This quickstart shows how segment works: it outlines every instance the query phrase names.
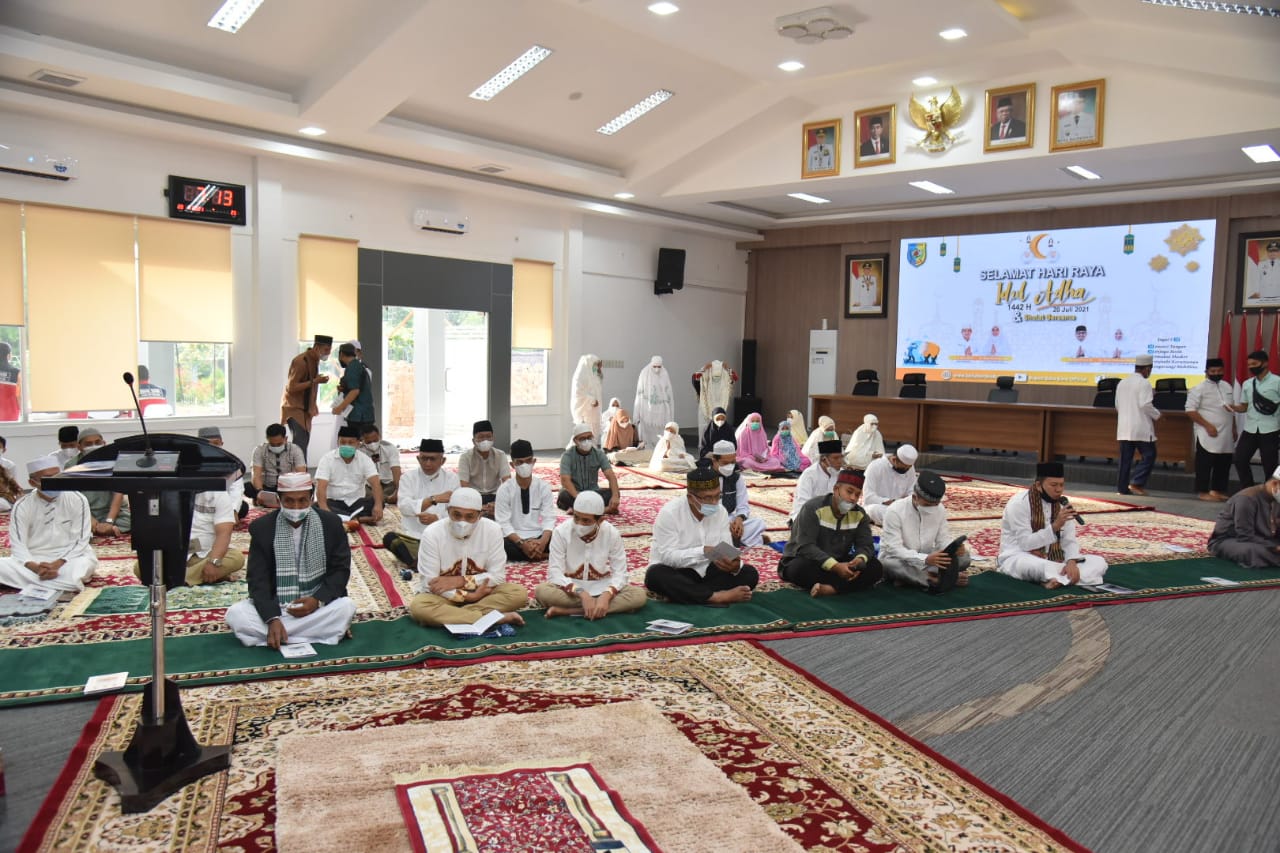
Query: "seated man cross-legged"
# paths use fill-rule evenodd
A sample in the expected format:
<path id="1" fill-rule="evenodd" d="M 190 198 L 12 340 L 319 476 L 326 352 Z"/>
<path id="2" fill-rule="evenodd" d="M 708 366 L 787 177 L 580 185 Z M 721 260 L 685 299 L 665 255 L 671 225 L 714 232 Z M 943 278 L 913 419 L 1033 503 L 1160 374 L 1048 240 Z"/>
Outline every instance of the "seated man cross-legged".
<path id="1" fill-rule="evenodd" d="M 1208 550 L 1214 556 L 1233 561 L 1247 568 L 1272 568 L 1280 565 L 1280 538 L 1277 534 L 1277 518 L 1280 514 L 1280 506 L 1277 502 L 1280 491 L 1280 468 L 1276 468 L 1265 483 L 1242 489 L 1230 498 L 1220 512 L 1208 541 Z"/>
<path id="2" fill-rule="evenodd" d="M 284 473 L 303 473 L 307 471 L 306 459 L 302 448 L 287 441 L 287 433 L 283 424 L 271 424 L 266 428 L 265 435 L 266 441 L 254 450 L 251 463 L 251 482 L 245 485 L 245 495 L 253 501 L 256 506 L 274 508 L 278 506 L 278 498 L 276 492 L 278 477 Z"/>
<path id="3" fill-rule="evenodd" d="M 192 523 L 185 580 L 191 586 L 216 583 L 227 580 L 229 576 L 243 568 L 245 564 L 244 554 L 238 549 L 230 547 L 232 532 L 237 520 L 234 495 L 229 491 L 208 491 L 195 494 L 193 501 Z M 141 568 L 135 561 L 134 575 L 142 580 Z"/>
<path id="4" fill-rule="evenodd" d="M 562 453 L 560 465 L 561 490 L 557 498 L 557 507 L 562 510 L 569 510 L 578 494 L 585 490 L 598 491 L 606 504 L 605 513 L 614 514 L 618 512 L 620 494 L 616 475 L 605 453 L 595 446 L 593 428 L 587 424 L 579 423 L 574 426 L 573 445 Z M 598 478 L 602 472 L 608 483 L 608 489 L 599 489 Z"/>
<path id="5" fill-rule="evenodd" d="M 278 648 L 285 644 L 304 643 L 334 645 L 347 635 L 357 607 L 346 595 L 351 563 L 348 539 L 340 519 L 332 513 L 312 506 L 312 480 L 306 473 L 282 473 L 276 483 L 282 509 L 258 518 L 248 526 L 251 538 L 247 567 L 249 599 L 233 604 L 226 612 L 226 623 L 244 645 Z"/>
<path id="6" fill-rule="evenodd" d="M 722 505 L 729 516 L 730 528 L 734 544 L 740 547 L 754 547 L 768 542 L 764 534 L 766 525 L 763 520 L 751 516 L 746 482 L 737 463 L 736 448 L 732 441 L 718 440 L 713 444 L 712 462 L 720 476 Z"/>
<path id="7" fill-rule="evenodd" d="M 492 423 L 486 419 L 473 424 L 473 446 L 459 456 L 457 464 L 460 486 L 473 488 L 480 492 L 485 504 L 483 514 L 488 518 L 494 518 L 494 502 L 500 485 L 512 476 L 507 456 L 503 451 L 494 448 Z"/>
<path id="8" fill-rule="evenodd" d="M 863 478 L 861 471 L 842 469 L 831 494 L 818 496 L 807 501 L 792 523 L 792 532 L 779 564 L 779 575 L 784 580 L 808 590 L 815 597 L 869 590 L 883 578 L 883 570 L 874 553 L 874 543 L 869 518 L 858 502 L 862 494 Z"/>
<path id="9" fill-rule="evenodd" d="M 1075 511 L 1064 497 L 1065 484 L 1063 463 L 1048 462 L 1037 464 L 1036 479 L 1028 490 L 1016 493 L 1007 503 L 1002 518 L 998 570 L 1013 577 L 1039 583 L 1050 589 L 1069 584 L 1089 585 L 1102 583 L 1108 567 L 1104 559 L 1095 555 L 1082 555 L 1076 537 Z"/>
<path id="10" fill-rule="evenodd" d="M 788 523 L 792 524 L 807 502 L 815 497 L 828 495 L 833 491 L 837 477 L 844 463 L 842 446 L 838 438 L 819 441 L 816 447 L 817 451 L 816 464 L 809 467 L 802 473 L 797 483 L 793 497 L 793 503 Z"/>
<path id="11" fill-rule="evenodd" d="M 945 482 L 938 474 L 928 471 L 921 471 L 911 496 L 901 498 L 889 506 L 883 516 L 883 530 L 879 557 L 886 575 L 899 586 L 915 586 L 941 592 L 950 582 L 939 586 L 940 580 L 955 563 L 954 584 L 962 586 L 968 584 L 968 574 L 962 570 L 968 565 L 968 552 L 962 542 L 952 553 L 947 550 L 954 540 L 948 529 L 946 509 L 941 503 L 945 493 Z"/>
<path id="12" fill-rule="evenodd" d="M 21 589 L 37 583 L 62 591 L 80 592 L 98 568 L 98 560 L 90 545 L 92 518 L 87 500 L 81 493 L 69 491 L 49 492 L 40 491 L 43 477 L 52 477 L 60 474 L 60 462 L 56 456 L 50 455 L 27 462 L 30 485 L 36 490 L 22 496 L 14 503 L 9 520 L 10 556 L 0 558 L 0 585 Z"/>
<path id="13" fill-rule="evenodd" d="M 443 441 L 439 439 L 421 439 L 417 464 L 401 477 L 397 502 L 401 518 L 402 530 L 384 535 L 383 544 L 403 563 L 415 571 L 417 566 L 420 541 L 428 526 L 447 518 L 447 505 L 453 491 L 459 487 L 458 476 L 444 466 L 445 457 Z"/>
<path id="14" fill-rule="evenodd" d="M 912 494 L 917 477 L 914 465 L 918 455 L 913 445 L 903 444 L 892 454 L 873 459 L 864 472 L 865 482 L 862 499 L 866 512 L 873 522 L 882 525 L 885 512 L 894 501 Z"/>
<path id="15" fill-rule="evenodd" d="M 494 505 L 495 518 L 504 537 L 504 549 L 508 560 L 524 562 L 544 559 L 556 525 L 556 508 L 550 485 L 534 475 L 535 456 L 530 442 L 520 439 L 511 444 L 511 463 L 516 475 L 503 480 L 498 489 Z"/>
<path id="16" fill-rule="evenodd" d="M 604 502 L 597 492 L 585 491 L 575 499 L 573 517 L 556 527 L 551 539 L 548 580 L 535 589 L 535 598 L 546 608 L 545 616 L 549 618 L 566 615 L 581 615 L 591 621 L 609 614 L 632 612 L 641 609 L 648 600 L 644 590 L 629 584 L 626 557 L 621 536 L 613 525 L 603 520 Z"/>
<path id="17" fill-rule="evenodd" d="M 378 524 L 383 516 L 382 488 L 376 466 L 367 455 L 358 452 L 359 439 L 356 427 L 344 426 L 338 432 L 338 447 L 323 456 L 316 471 L 316 503 L 320 509 L 334 512 L 346 519 L 347 529 L 354 530 L 361 524 Z M 372 498 L 366 497 L 366 488 L 372 490 Z"/>

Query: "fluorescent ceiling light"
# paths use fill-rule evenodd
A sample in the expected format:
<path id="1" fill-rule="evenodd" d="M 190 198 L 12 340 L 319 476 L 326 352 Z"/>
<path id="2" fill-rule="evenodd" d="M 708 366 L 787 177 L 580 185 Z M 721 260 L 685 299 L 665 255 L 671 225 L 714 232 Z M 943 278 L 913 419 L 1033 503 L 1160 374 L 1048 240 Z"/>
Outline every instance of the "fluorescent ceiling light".
<path id="1" fill-rule="evenodd" d="M 324 135 L 327 131 L 322 128 L 314 126 L 308 126 L 300 129 L 298 132 L 305 135 L 316 137 Z"/>
<path id="2" fill-rule="evenodd" d="M 664 89 L 659 89 L 644 99 L 599 128 L 596 132 L 606 135 L 611 135 L 617 132 L 646 113 L 673 97 L 674 93 Z"/>
<path id="3" fill-rule="evenodd" d="M 1255 163 L 1263 163 L 1280 162 L 1280 155 L 1270 145 L 1263 144 L 1263 145 L 1247 146 L 1240 149 Z"/>
<path id="4" fill-rule="evenodd" d="M 1280 9 L 1253 4 L 1229 2 L 1215 2 L 1215 0 L 1142 0 L 1143 3 L 1167 7 L 1173 7 L 1193 10 L 1276 17 L 1280 17 Z"/>
<path id="5" fill-rule="evenodd" d="M 635 197 L 634 193 L 622 191 L 622 192 L 615 193 L 613 197 L 620 200 L 629 200 Z"/>
<path id="6" fill-rule="evenodd" d="M 251 17 L 264 0 L 226 0 L 209 21 L 207 26 L 235 34 Z"/>
<path id="7" fill-rule="evenodd" d="M 963 38 L 967 36 L 966 31 L 960 28 L 952 28 L 938 32 L 940 37 L 946 40 L 955 40 Z"/>
<path id="8" fill-rule="evenodd" d="M 1100 180 L 1101 176 L 1079 165 L 1071 165 L 1073 166 L 1064 167 L 1063 171 L 1068 172 L 1086 180 Z"/>
<path id="9" fill-rule="evenodd" d="M 913 85 L 920 87 L 932 86 L 938 83 L 937 79 L 931 76 L 922 76 L 912 80 Z"/>
<path id="10" fill-rule="evenodd" d="M 953 194 L 954 191 L 930 181 L 914 181 L 908 183 L 912 186 L 935 194 Z"/>
<path id="11" fill-rule="evenodd" d="M 679 7 L 674 3 L 670 2 L 655 2 L 647 7 L 650 12 L 660 16 L 664 16 L 672 14 L 679 11 Z"/>
<path id="12" fill-rule="evenodd" d="M 801 62 L 793 60 L 789 60 L 781 63 L 777 66 L 780 70 L 791 72 L 797 71 L 802 69 L 806 66 Z"/>
<path id="13" fill-rule="evenodd" d="M 815 204 L 823 204 L 830 203 L 831 200 L 801 192 L 799 193 L 788 193 L 789 197 Z"/>
<path id="14" fill-rule="evenodd" d="M 538 64 L 552 54 L 552 50 L 538 45 L 534 45 L 505 68 L 500 71 L 470 94 L 470 98 L 486 101 L 490 100 L 503 90 L 532 69 Z"/>

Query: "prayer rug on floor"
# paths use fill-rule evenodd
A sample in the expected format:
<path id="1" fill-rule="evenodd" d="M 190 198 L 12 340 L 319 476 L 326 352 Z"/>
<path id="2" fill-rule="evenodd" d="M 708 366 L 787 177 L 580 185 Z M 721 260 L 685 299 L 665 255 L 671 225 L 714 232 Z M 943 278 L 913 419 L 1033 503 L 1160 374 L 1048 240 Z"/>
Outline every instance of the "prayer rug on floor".
<path id="1" fill-rule="evenodd" d="M 116 791 L 92 777 L 92 762 L 102 750 L 124 748 L 139 718 L 141 699 L 127 695 L 103 700 L 23 842 L 24 851 L 275 849 L 315 849 L 334 841 L 347 849 L 371 849 L 346 835 L 362 825 L 404 843 L 408 836 L 394 803 L 395 773 L 429 761 L 486 763 L 495 754 L 510 762 L 539 761 L 563 748 L 592 763 L 600 756 L 602 780 L 619 790 L 629 810 L 665 851 L 769 850 L 786 848 L 736 844 L 733 835 L 739 815 L 756 823 L 762 815 L 800 848 L 831 853 L 898 850 L 1007 851 L 1081 850 L 1070 839 L 963 770 L 755 644 L 717 643 L 693 649 L 657 648 L 558 660 L 500 661 L 437 669 L 409 669 L 226 685 L 184 691 L 184 705 L 193 730 L 203 744 L 234 744 L 230 769 L 190 784 L 145 814 L 121 815 Z M 667 748 L 693 748 L 737 789 L 733 803 L 697 820 L 664 824 L 660 804 L 669 775 L 659 771 Z M 606 750 L 590 737 L 565 744 L 540 736 L 539 718 L 614 704 L 645 705 L 663 717 L 660 741 L 630 737 L 631 731 L 606 730 L 621 748 Z M 299 768 L 294 746 L 323 761 L 326 770 L 305 780 L 290 779 Z M 444 756 L 429 747 L 435 723 L 443 723 Z M 451 737 L 454 724 L 478 730 L 475 738 Z M 381 742 L 373 753 L 359 749 L 364 735 Z M 317 814 L 333 815 L 298 828 L 296 821 Z M 347 785 L 348 772 L 374 781 Z M 302 802 L 313 782 L 318 803 Z"/>

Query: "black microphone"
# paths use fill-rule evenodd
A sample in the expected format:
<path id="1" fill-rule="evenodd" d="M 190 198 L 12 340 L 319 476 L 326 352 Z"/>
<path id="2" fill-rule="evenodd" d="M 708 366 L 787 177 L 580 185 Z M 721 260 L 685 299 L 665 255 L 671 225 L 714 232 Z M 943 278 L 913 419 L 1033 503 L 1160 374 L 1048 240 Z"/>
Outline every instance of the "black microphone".
<path id="1" fill-rule="evenodd" d="M 155 466 L 154 451 L 150 444 L 149 436 L 138 398 L 134 386 L 134 375 L 127 371 L 122 374 L 123 381 L 129 386 L 143 431 L 146 447 L 143 459 L 137 462 L 137 468 L 147 468 Z"/>
<path id="2" fill-rule="evenodd" d="M 1086 522 L 1080 513 L 1076 512 L 1073 515 L 1074 520 L 1081 526 L 1085 526 Z M 1069 499 L 1064 495 L 1058 499 L 1059 506 L 1065 506 L 1069 505 Z"/>

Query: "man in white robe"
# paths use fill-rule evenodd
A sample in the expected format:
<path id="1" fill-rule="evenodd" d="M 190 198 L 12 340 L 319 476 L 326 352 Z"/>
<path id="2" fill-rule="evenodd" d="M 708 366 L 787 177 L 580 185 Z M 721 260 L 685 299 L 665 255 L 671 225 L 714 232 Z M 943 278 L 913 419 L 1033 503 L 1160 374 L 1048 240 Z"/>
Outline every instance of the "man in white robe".
<path id="1" fill-rule="evenodd" d="M 722 494 L 721 502 L 729 516 L 731 534 L 735 545 L 742 547 L 753 547 L 769 542 L 764 535 L 765 521 L 751 516 L 747 485 L 737 464 L 736 447 L 732 441 L 720 440 L 715 443 L 711 457 L 712 463 L 720 476 Z"/>
<path id="2" fill-rule="evenodd" d="M 892 454 L 873 460 L 866 470 L 862 499 L 862 504 L 872 521 L 882 525 L 885 512 L 891 503 L 910 494 L 916 485 L 917 475 L 914 464 L 918 456 L 916 449 L 911 444 L 903 444 Z"/>
<path id="3" fill-rule="evenodd" d="M 1187 415 L 1193 422 L 1193 434 L 1196 442 L 1195 485 L 1199 500 L 1226 502 L 1234 444 L 1234 397 L 1231 385 L 1225 381 L 1223 359 L 1211 358 L 1206 361 L 1206 378 L 1189 391 L 1185 405 Z"/>
<path id="4" fill-rule="evenodd" d="M 667 371 L 660 356 L 653 356 L 649 364 L 641 370 L 637 382 L 635 398 L 631 414 L 641 440 L 649 447 L 654 446 L 664 429 L 664 425 L 674 419 L 675 408 L 674 391 Z"/>
<path id="5" fill-rule="evenodd" d="M 1000 547 L 997 565 L 999 571 L 1013 577 L 1038 583 L 1049 589 L 1071 584 L 1089 585 L 1102 583 L 1108 566 L 1104 559 L 1095 555 L 1082 555 L 1076 537 L 1076 513 L 1068 501 L 1063 502 L 1065 485 L 1063 463 L 1050 462 L 1037 464 L 1036 480 L 1029 489 L 1016 493 L 1007 503 L 1002 517 Z"/>
<path id="6" fill-rule="evenodd" d="M 602 403 L 603 388 L 602 369 L 602 360 L 594 354 L 586 354 L 581 356 L 572 378 L 571 409 L 575 423 L 586 423 L 593 432 L 593 437 L 599 439 L 607 425 L 603 420 L 604 407 Z"/>
<path id="7" fill-rule="evenodd" d="M 642 608 L 647 601 L 646 591 L 629 583 L 626 556 L 621 536 L 615 527 L 603 519 L 605 506 L 600 494 L 585 490 L 576 497 L 571 518 L 557 526 L 551 536 L 548 579 L 535 589 L 535 599 L 546 608 L 546 618 L 578 614 L 593 621 L 609 614 L 633 612 Z"/>
<path id="8" fill-rule="evenodd" d="M 941 503 L 945 493 L 945 481 L 933 472 L 925 471 L 920 473 L 912 494 L 895 501 L 884 514 L 879 557 L 887 577 L 902 586 L 915 586 L 926 589 L 937 586 L 941 573 L 952 566 L 953 559 L 967 568 L 969 554 L 963 544 L 957 548 L 954 555 L 945 549 L 955 540 L 948 529 L 946 509 Z M 968 574 L 961 570 L 956 579 L 956 585 L 967 585 Z"/>
<path id="9" fill-rule="evenodd" d="M 839 439 L 826 439 L 817 443 L 817 464 L 809 466 L 801 475 L 795 489 L 789 523 L 793 523 L 807 502 L 815 497 L 831 493 L 844 462 L 841 445 Z"/>
<path id="10" fill-rule="evenodd" d="M 61 471 L 59 459 L 50 454 L 27 463 L 30 484 L 35 490 L 24 495 L 15 502 L 11 511 L 9 529 L 10 555 L 0 559 L 0 585 L 21 589 L 37 583 L 61 591 L 79 592 L 96 571 L 98 560 L 90 545 L 92 518 L 88 501 L 81 493 L 72 491 L 46 492 L 40 490 L 42 478 L 57 476 Z"/>
<path id="11" fill-rule="evenodd" d="M 1162 414 L 1153 406 L 1153 392 L 1148 378 L 1152 372 L 1153 358 L 1150 354 L 1140 354 L 1135 359 L 1135 372 L 1121 380 L 1115 391 L 1115 406 L 1117 413 L 1117 437 L 1119 448 L 1117 489 L 1120 494 L 1146 495 L 1145 487 L 1156 459 L 1156 445 L 1155 422 Z M 1139 461 L 1130 474 L 1135 450 L 1139 453 Z"/>
<path id="12" fill-rule="evenodd" d="M 401 477 L 396 505 L 400 513 L 402 530 L 385 534 L 383 541 L 384 546 L 409 568 L 416 570 L 420 539 L 428 527 L 447 516 L 447 505 L 453 491 L 461 486 L 456 473 L 444 467 L 445 456 L 443 442 L 439 439 L 421 439 L 417 464 Z"/>

